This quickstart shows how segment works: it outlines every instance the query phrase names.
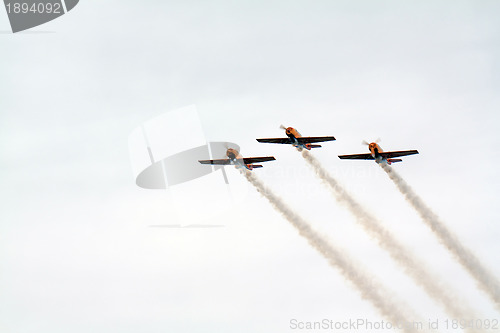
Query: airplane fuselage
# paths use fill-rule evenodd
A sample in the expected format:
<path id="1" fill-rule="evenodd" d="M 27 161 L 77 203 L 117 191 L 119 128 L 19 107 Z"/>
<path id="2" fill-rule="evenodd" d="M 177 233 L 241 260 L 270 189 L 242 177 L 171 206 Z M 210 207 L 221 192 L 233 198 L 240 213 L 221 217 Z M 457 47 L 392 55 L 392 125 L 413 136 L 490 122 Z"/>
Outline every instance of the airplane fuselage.
<path id="1" fill-rule="evenodd" d="M 275 160 L 274 156 L 255 157 L 251 157 L 245 158 L 240 154 L 238 150 L 232 148 L 228 148 L 226 152 L 227 158 L 221 159 L 199 160 L 198 163 L 206 165 L 219 165 L 217 166 L 234 165 L 237 169 L 244 168 L 251 170 L 257 168 L 261 168 L 264 166 L 254 163 L 266 162 Z"/>
<path id="2" fill-rule="evenodd" d="M 398 157 L 411 155 L 418 154 L 417 150 L 391 151 L 387 152 L 382 150 L 382 148 L 375 142 L 367 143 L 370 153 L 366 153 L 347 155 L 339 155 L 339 159 L 364 160 L 373 160 L 377 163 L 382 163 L 390 165 L 396 162 L 402 162 L 402 159 Z"/>
<path id="3" fill-rule="evenodd" d="M 243 163 L 243 157 L 236 149 L 230 148 L 226 151 L 226 156 L 230 159 L 232 163 L 236 168 L 240 168 L 243 167 L 249 170 L 253 170 L 254 166 L 251 164 L 247 164 Z"/>
<path id="4" fill-rule="evenodd" d="M 377 143 L 373 142 L 368 146 L 372 156 L 378 164 L 379 163 L 385 163 L 389 165 L 396 162 L 401 162 L 402 160 L 401 159 L 397 159 L 391 158 L 385 159 L 380 153 L 384 151 L 382 149 Z"/>
<path id="5" fill-rule="evenodd" d="M 313 148 L 319 148 L 322 146 L 318 144 L 315 144 L 321 142 L 334 141 L 335 137 L 331 136 L 309 137 L 303 137 L 297 130 L 292 127 L 285 127 L 282 125 L 279 127 L 285 130 L 286 138 L 265 138 L 257 139 L 257 141 L 262 143 L 285 144 L 289 144 L 296 148 L 296 149 L 300 151 L 303 149 L 311 150 Z"/>
<path id="6" fill-rule="evenodd" d="M 298 142 L 297 138 L 302 137 L 302 136 L 296 129 L 292 127 L 287 127 L 289 128 L 286 128 L 285 132 L 289 139 L 291 144 L 295 147 L 300 150 L 302 149 L 311 150 L 311 144 L 302 144 Z"/>
<path id="7" fill-rule="evenodd" d="M 375 160 L 378 164 L 379 163 L 384 160 L 382 156 L 381 157 L 380 152 L 384 151 L 382 149 L 377 143 L 373 142 L 368 145 L 369 149 L 372 156 Z"/>
<path id="8" fill-rule="evenodd" d="M 242 159 L 243 158 L 237 150 L 232 148 L 228 148 L 226 154 L 227 157 L 234 162 L 235 161 L 238 159 Z"/>

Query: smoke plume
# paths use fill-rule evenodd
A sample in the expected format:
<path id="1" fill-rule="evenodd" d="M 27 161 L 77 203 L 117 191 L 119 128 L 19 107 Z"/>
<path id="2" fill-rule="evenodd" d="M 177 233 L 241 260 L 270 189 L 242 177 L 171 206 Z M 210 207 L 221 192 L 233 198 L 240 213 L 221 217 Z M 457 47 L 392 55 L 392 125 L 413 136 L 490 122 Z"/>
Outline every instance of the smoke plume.
<path id="1" fill-rule="evenodd" d="M 438 238 L 441 243 L 451 252 L 454 257 L 476 281 L 479 287 L 486 292 L 491 299 L 495 302 L 496 306 L 500 308 L 500 283 L 492 273 L 485 267 L 481 263 L 475 255 L 461 243 L 455 235 L 443 224 L 435 213 L 428 207 L 399 174 L 397 174 L 393 168 L 386 164 L 381 163 L 380 165 L 394 183 L 410 204 L 418 213 L 424 222 L 429 226 L 432 231 Z"/>
<path id="2" fill-rule="evenodd" d="M 473 318 L 473 314 L 471 310 L 465 308 L 453 295 L 458 294 L 450 291 L 440 279 L 430 272 L 426 265 L 412 254 L 411 250 L 401 243 L 374 217 L 370 214 L 322 167 L 320 162 L 307 151 L 303 150 L 302 155 L 318 176 L 330 189 L 332 193 L 338 202 L 343 205 L 353 214 L 357 221 L 367 233 L 373 237 L 383 249 L 387 251 L 394 261 L 402 267 L 407 275 L 411 277 L 417 285 L 421 286 L 432 298 L 442 304 L 447 313 L 454 318 Z"/>
<path id="3" fill-rule="evenodd" d="M 251 172 L 247 170 L 240 170 L 246 178 L 257 190 L 263 196 L 269 201 L 271 205 L 287 219 L 309 243 L 314 248 L 324 256 L 328 261 L 330 265 L 338 269 L 346 279 L 350 281 L 358 290 L 364 299 L 370 301 L 382 315 L 388 319 L 395 325 L 398 323 L 409 323 L 405 314 L 410 310 L 403 312 L 402 309 L 407 307 L 402 304 L 394 302 L 387 291 L 375 280 L 360 269 L 358 263 L 354 263 L 351 259 L 347 258 L 345 252 L 338 249 L 327 242 L 317 233 L 316 233 L 304 219 L 293 211 L 276 195 L 272 192 Z M 405 327 L 405 330 L 409 332 L 416 331 L 411 327 Z"/>

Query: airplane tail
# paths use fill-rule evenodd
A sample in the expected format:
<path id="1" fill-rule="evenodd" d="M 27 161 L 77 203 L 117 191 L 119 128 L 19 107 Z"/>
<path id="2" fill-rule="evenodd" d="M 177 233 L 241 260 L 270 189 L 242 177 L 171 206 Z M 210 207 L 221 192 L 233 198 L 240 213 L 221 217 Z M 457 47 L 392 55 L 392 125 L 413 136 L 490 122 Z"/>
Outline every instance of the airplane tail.
<path id="1" fill-rule="evenodd" d="M 252 164 L 247 164 L 247 168 L 250 170 L 252 170 L 256 168 L 261 168 L 264 166 L 260 165 Z"/>
<path id="2" fill-rule="evenodd" d="M 398 162 L 402 162 L 402 159 L 387 159 L 388 164 L 391 165 L 393 163 Z"/>
<path id="3" fill-rule="evenodd" d="M 316 144 L 306 144 L 305 147 L 307 147 L 305 148 L 309 150 L 313 148 L 319 148 L 323 146 Z"/>

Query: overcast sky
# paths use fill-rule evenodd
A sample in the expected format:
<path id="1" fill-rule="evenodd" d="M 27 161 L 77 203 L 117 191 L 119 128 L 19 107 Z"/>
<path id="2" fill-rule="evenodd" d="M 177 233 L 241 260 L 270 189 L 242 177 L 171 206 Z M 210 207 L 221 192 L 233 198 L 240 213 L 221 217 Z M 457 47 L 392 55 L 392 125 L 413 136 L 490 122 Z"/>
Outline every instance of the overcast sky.
<path id="1" fill-rule="evenodd" d="M 141 189 L 136 186 L 128 149 L 129 134 L 147 120 L 187 105 L 197 105 L 207 141 L 236 141 L 246 156 L 274 155 L 277 160 L 254 172 L 305 217 L 311 224 L 411 306 L 422 319 L 446 318 L 444 311 L 416 287 L 331 196 L 292 147 L 258 144 L 254 138 L 283 136 L 279 124 L 296 127 L 304 135 L 334 135 L 337 139 L 312 153 L 375 216 L 449 284 L 480 318 L 500 318 L 489 300 L 439 243 L 376 164 L 368 161 L 340 161 L 336 155 L 367 152 L 361 141 L 380 139 L 384 150 L 418 149 L 421 154 L 408 157 L 394 166 L 451 230 L 500 278 L 499 176 L 500 38 L 500 1 L 110 1 L 83 0 L 70 13 L 24 33 L 11 34 L 6 12 L 0 9 L 0 199 L 0 331 L 20 333 L 113 332 L 288 332 L 290 319 L 312 321 L 326 318 L 340 321 L 359 318 L 384 319 L 320 255 L 233 170 L 229 170 L 235 198 L 216 202 L 225 209 L 203 213 L 203 196 L 211 196 L 202 179 L 170 192 Z M 192 229 L 150 228 L 152 224 L 202 223 L 224 225 L 220 228 Z M 179 199 L 195 217 L 179 216 Z M 164 135 L 173 145 L 182 138 Z"/>

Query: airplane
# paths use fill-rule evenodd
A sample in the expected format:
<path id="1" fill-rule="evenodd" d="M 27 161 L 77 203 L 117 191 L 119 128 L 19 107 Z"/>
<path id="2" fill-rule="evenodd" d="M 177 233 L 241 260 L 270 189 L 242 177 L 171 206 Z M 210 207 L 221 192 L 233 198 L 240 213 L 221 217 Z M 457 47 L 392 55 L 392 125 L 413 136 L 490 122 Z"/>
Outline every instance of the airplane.
<path id="1" fill-rule="evenodd" d="M 203 164 L 216 165 L 234 165 L 238 168 L 243 167 L 251 171 L 256 168 L 262 168 L 262 165 L 252 164 L 254 163 L 265 162 L 275 160 L 274 156 L 244 158 L 237 150 L 232 148 L 228 148 L 226 153 L 227 159 L 203 160 L 199 160 L 199 163 Z"/>
<path id="2" fill-rule="evenodd" d="M 285 127 L 281 124 L 280 128 L 285 130 L 287 138 L 269 138 L 257 139 L 258 142 L 265 143 L 286 144 L 290 144 L 300 150 L 305 149 L 310 150 L 313 148 L 319 148 L 322 146 L 317 144 L 311 144 L 314 143 L 332 141 L 336 140 L 334 136 L 312 137 L 303 137 L 295 128 L 291 127 Z"/>
<path id="3" fill-rule="evenodd" d="M 339 159 L 351 159 L 370 160 L 374 160 L 378 163 L 386 163 L 389 165 L 396 162 L 400 162 L 403 160 L 395 157 L 399 157 L 416 154 L 420 153 L 416 150 L 395 151 L 389 152 L 384 152 L 380 146 L 376 142 L 368 143 L 364 141 L 362 142 L 368 146 L 370 153 L 361 154 L 345 155 L 339 155 Z"/>

